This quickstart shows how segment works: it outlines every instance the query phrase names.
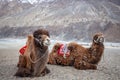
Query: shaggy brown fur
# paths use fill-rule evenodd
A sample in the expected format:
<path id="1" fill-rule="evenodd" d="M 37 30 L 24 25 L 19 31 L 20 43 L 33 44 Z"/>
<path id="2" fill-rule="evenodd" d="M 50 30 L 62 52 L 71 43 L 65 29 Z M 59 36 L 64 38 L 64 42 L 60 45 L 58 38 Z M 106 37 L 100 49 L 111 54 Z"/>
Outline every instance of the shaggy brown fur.
<path id="1" fill-rule="evenodd" d="M 72 42 L 68 44 L 68 48 L 70 51 L 70 56 L 69 56 L 66 58 L 64 58 L 64 57 L 57 54 L 57 52 L 60 46 L 60 43 L 56 43 L 53 48 L 49 56 L 49 62 L 48 62 L 49 64 L 64 65 L 69 66 L 73 66 L 78 69 L 97 69 L 97 65 L 98 63 L 101 59 L 102 53 L 103 55 L 104 47 L 103 42 L 104 40 L 103 35 L 100 33 L 98 33 L 94 35 L 93 40 L 92 46 L 90 48 L 86 48 L 74 42 Z"/>
<path id="2" fill-rule="evenodd" d="M 46 65 L 48 61 L 48 47 L 50 43 L 49 35 L 48 31 L 40 29 L 36 31 L 32 34 L 34 35 L 29 35 L 28 38 L 27 43 L 27 47 L 25 51 L 24 55 L 20 55 L 19 58 L 18 69 L 15 75 L 15 76 L 26 77 L 30 77 L 28 76 L 32 77 L 37 76 L 37 77 L 39 76 L 43 76 L 51 71 L 48 70 L 50 69 L 47 69 Z"/>

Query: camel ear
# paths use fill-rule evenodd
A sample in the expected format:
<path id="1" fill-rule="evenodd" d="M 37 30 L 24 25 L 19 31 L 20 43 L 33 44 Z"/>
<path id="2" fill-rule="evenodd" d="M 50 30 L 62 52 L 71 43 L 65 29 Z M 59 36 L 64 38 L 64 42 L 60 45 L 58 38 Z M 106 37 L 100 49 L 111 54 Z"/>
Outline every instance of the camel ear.
<path id="1" fill-rule="evenodd" d="M 50 35 L 48 31 L 46 31 L 46 34 L 49 38 L 50 36 Z"/>

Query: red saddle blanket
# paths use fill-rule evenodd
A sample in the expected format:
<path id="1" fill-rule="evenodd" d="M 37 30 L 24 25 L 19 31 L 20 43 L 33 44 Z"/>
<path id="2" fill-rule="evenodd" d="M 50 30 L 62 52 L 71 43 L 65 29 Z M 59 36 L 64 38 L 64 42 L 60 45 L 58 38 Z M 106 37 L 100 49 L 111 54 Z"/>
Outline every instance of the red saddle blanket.
<path id="1" fill-rule="evenodd" d="M 20 48 L 19 52 L 22 56 L 23 55 L 27 46 L 26 45 L 24 46 L 21 48 Z"/>
<path id="2" fill-rule="evenodd" d="M 70 55 L 70 52 L 67 47 L 67 44 L 61 44 L 59 49 L 58 50 L 58 55 L 60 55 L 64 57 L 65 59 L 65 57 Z"/>

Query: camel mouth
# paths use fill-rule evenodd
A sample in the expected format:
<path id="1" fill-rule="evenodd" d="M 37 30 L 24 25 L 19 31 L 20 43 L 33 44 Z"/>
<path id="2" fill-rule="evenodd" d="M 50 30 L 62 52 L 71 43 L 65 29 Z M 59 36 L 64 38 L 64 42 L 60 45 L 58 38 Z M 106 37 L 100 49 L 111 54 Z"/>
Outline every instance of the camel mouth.
<path id="1" fill-rule="evenodd" d="M 51 38 L 47 38 L 43 43 L 44 46 L 49 46 L 51 44 L 50 39 Z"/>
<path id="2" fill-rule="evenodd" d="M 103 43 L 104 41 L 104 37 L 100 37 L 99 40 L 100 43 Z"/>

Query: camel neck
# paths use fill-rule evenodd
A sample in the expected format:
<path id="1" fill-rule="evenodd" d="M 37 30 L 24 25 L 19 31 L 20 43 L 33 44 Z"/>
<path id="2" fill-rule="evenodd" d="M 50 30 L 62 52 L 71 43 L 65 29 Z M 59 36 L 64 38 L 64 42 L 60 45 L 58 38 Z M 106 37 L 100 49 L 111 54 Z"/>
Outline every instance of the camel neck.
<path id="1" fill-rule="evenodd" d="M 100 47 L 104 46 L 103 43 L 94 43 L 93 41 L 91 48 L 93 46 L 97 46 L 99 47 L 102 46 Z"/>

